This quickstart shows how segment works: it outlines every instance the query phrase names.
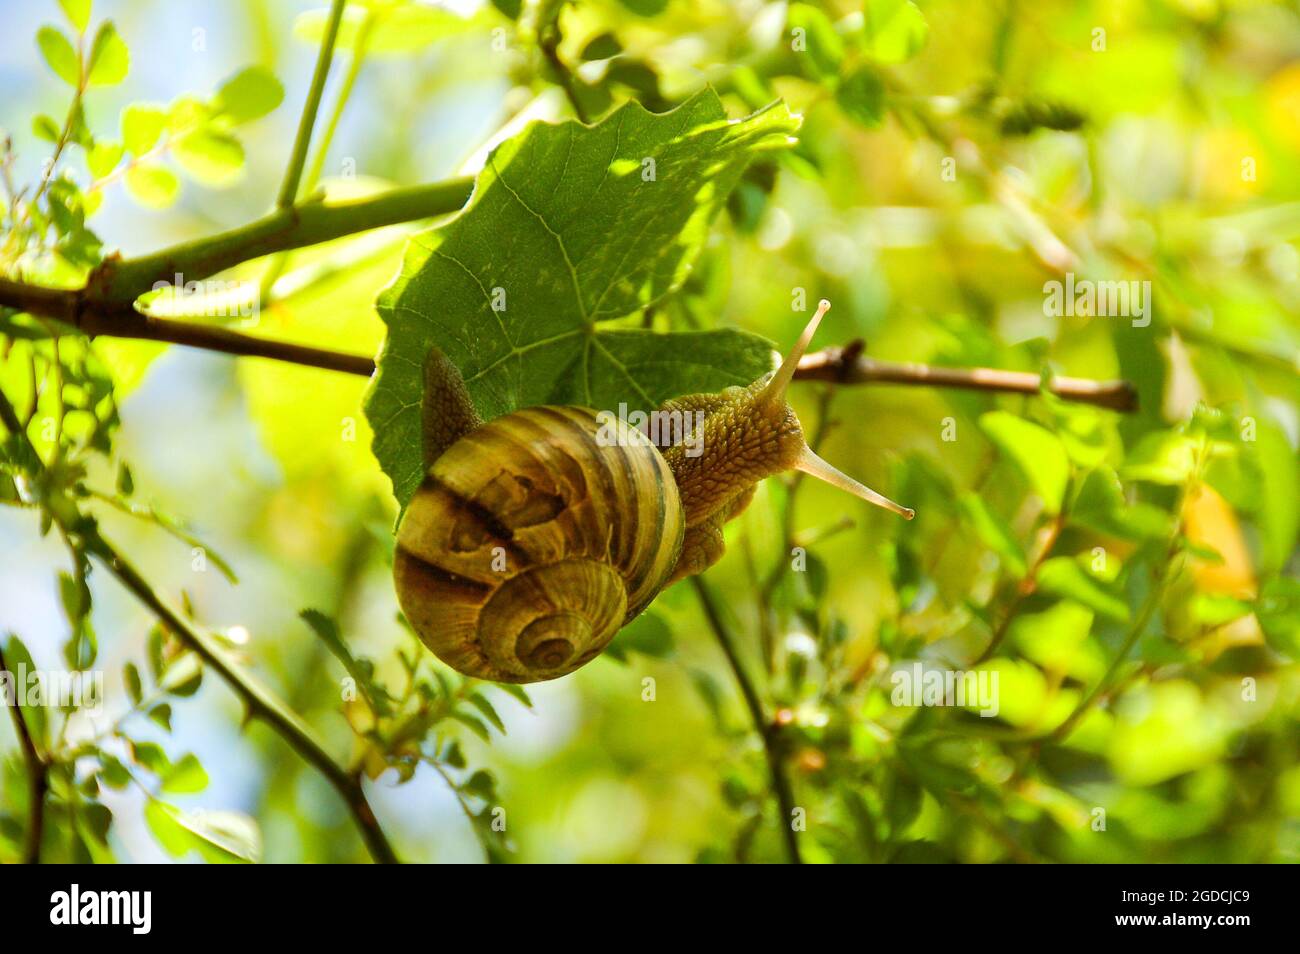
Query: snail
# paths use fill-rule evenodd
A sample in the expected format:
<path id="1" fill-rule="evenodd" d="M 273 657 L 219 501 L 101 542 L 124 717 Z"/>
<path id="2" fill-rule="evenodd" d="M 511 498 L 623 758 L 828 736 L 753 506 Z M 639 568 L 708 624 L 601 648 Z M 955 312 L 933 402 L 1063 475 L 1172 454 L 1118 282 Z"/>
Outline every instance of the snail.
<path id="1" fill-rule="evenodd" d="M 823 300 L 795 346 L 777 369 L 748 386 L 676 398 L 661 405 L 660 414 L 686 414 L 697 423 L 693 434 L 650 437 L 610 414 L 573 406 L 528 406 L 484 423 L 475 411 L 459 371 L 436 347 L 428 355 L 423 410 L 426 475 L 398 524 L 394 560 L 395 585 L 403 612 L 422 641 L 442 660 L 465 675 L 504 682 L 526 683 L 558 678 L 589 662 L 670 583 L 705 570 L 720 558 L 724 548 L 722 526 L 747 507 L 761 478 L 796 469 L 910 519 L 914 513 L 841 473 L 811 451 L 784 393 L 829 303 Z"/>

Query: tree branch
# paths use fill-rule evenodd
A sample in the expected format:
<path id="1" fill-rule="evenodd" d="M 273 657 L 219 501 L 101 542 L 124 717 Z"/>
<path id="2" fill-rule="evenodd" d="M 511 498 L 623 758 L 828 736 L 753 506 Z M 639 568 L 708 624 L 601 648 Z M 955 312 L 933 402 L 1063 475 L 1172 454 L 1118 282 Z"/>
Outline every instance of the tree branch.
<path id="1" fill-rule="evenodd" d="M 1042 379 L 1038 374 L 987 368 L 959 368 L 881 361 L 866 357 L 854 343 L 844 347 L 831 347 L 807 354 L 800 362 L 795 377 L 799 379 L 828 381 L 843 384 L 882 383 L 935 386 L 1034 395 L 1042 389 Z M 1131 383 L 1122 380 L 1102 381 L 1069 377 L 1055 377 L 1048 381 L 1049 389 L 1060 398 L 1126 412 L 1137 411 L 1138 393 Z"/>
<path id="2" fill-rule="evenodd" d="M 302 173 L 306 160 L 316 116 L 331 63 L 334 48 L 346 0 L 333 0 L 311 83 L 301 116 L 293 148 L 277 202 L 279 208 L 291 208 L 296 200 Z"/>
<path id="3" fill-rule="evenodd" d="M 342 202 L 309 201 L 289 208 L 280 208 L 255 221 L 242 226 L 133 259 L 107 258 L 91 276 L 85 291 L 86 304 L 129 304 L 160 282 L 173 283 L 179 274 L 184 282 L 200 280 L 230 267 L 279 251 L 305 247 L 363 231 L 456 212 L 464 205 L 472 190 L 473 178 L 463 177 L 430 184 L 393 189 L 374 196 Z"/>
<path id="4" fill-rule="evenodd" d="M 796 807 L 792 787 L 785 770 L 777 739 L 777 726 L 766 718 L 763 707 L 756 690 L 740 662 L 736 649 L 736 641 L 721 613 L 716 596 L 702 576 L 697 575 L 690 578 L 706 617 L 722 649 L 739 687 L 755 729 L 762 742 L 771 777 L 772 787 L 779 806 L 778 824 L 782 831 L 789 862 L 795 864 L 801 863 L 797 836 L 792 826 L 793 814 Z"/>

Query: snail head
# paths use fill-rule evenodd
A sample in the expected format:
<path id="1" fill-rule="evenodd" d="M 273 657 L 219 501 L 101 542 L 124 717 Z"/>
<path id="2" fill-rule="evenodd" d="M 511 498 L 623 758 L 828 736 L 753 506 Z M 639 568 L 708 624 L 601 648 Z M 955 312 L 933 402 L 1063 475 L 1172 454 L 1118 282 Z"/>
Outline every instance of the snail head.
<path id="1" fill-rule="evenodd" d="M 760 479 L 790 470 L 800 471 L 910 520 L 915 512 L 887 498 L 834 468 L 808 447 L 801 424 L 786 398 L 788 387 L 830 303 L 823 299 L 793 348 L 778 367 L 749 386 L 729 388 L 719 394 L 689 396 L 664 406 L 676 410 L 698 410 L 704 412 L 702 439 L 695 443 L 703 451 L 695 458 L 688 457 L 680 443 L 665 452 L 681 487 L 689 524 L 732 506 L 738 494 L 746 493 Z"/>

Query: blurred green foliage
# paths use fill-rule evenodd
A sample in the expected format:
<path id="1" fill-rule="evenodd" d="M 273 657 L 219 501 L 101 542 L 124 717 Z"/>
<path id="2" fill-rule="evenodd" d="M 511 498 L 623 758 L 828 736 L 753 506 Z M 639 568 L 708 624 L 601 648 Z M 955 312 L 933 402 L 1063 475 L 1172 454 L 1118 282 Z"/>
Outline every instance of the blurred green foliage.
<path id="1" fill-rule="evenodd" d="M 388 573 L 396 500 L 374 456 L 358 378 L 271 362 L 198 358 L 148 342 L 85 338 L 58 321 L 0 307 L 0 536 L 5 587 L 3 669 L 106 671 L 105 708 L 21 706 L 0 732 L 0 859 L 363 860 L 366 848 L 320 777 L 260 723 L 239 734 L 242 712 L 192 649 L 111 583 L 94 542 L 101 527 L 230 654 L 267 681 L 364 783 L 396 852 L 406 860 L 783 861 L 794 844 L 803 861 L 1296 861 L 1300 848 L 1300 584 L 1297 580 L 1300 306 L 1300 14 L 1293 5 L 1226 0 L 762 3 L 757 0 L 528 0 L 443 9 L 396 0 L 347 4 L 302 196 L 344 201 L 480 168 L 487 144 L 520 136 L 525 120 L 600 119 L 631 99 L 660 113 L 712 86 L 733 118 L 782 100 L 802 121 L 795 144 L 749 165 L 666 296 L 611 323 L 614 329 L 744 332 L 789 343 L 810 300 L 834 300 L 820 343 L 865 339 L 872 358 L 1132 381 L 1141 407 L 1129 415 L 1054 398 L 893 386 L 796 385 L 795 404 L 824 457 L 918 511 L 909 524 L 797 479 L 770 479 L 727 533 L 728 555 L 708 576 L 721 616 L 710 621 L 689 584 L 671 588 L 590 667 L 527 692 L 465 681 L 433 660 L 398 619 Z M 224 79 L 198 93 L 134 85 L 138 63 L 163 54 L 150 20 L 194 17 L 184 6 L 64 0 L 20 40 L 33 50 L 30 95 L 5 138 L 0 276 L 50 287 L 80 288 L 116 244 L 153 249 L 243 223 L 272 199 L 301 101 L 328 11 L 231 4 L 219 53 Z M 238 265 L 229 276 L 260 295 L 259 311 L 203 312 L 204 300 L 141 303 L 278 338 L 373 355 L 385 332 L 373 301 L 399 270 L 410 227 L 396 226 Z M 895 705 L 895 675 L 916 665 L 997 674 L 998 709 Z M 1150 320 L 1045 309 L 1049 281 L 1149 281 Z M 45 804 L 42 842 L 31 845 L 34 793 Z"/>

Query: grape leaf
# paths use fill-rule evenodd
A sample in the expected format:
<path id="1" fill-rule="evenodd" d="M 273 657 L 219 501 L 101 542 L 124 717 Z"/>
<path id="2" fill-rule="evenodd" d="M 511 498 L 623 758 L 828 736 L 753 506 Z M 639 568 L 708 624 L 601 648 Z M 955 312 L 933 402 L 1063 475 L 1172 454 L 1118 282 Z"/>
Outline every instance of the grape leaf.
<path id="1" fill-rule="evenodd" d="M 375 433 L 373 449 L 403 505 L 423 478 L 420 414 L 424 357 L 434 344 L 460 369 L 480 414 L 487 420 L 523 406 L 570 403 L 603 409 L 650 409 L 670 397 L 748 383 L 771 368 L 770 344 L 739 330 L 662 334 L 640 329 L 600 330 L 599 323 L 623 318 L 663 299 L 682 283 L 704 243 L 709 224 L 748 163 L 760 152 L 787 147 L 798 122 L 780 102 L 742 120 L 728 121 L 717 94 L 707 89 L 669 113 L 652 114 L 633 101 L 594 126 L 534 124 L 496 149 L 480 173 L 469 205 L 455 220 L 411 239 L 400 276 L 379 296 L 378 309 L 389 330 L 365 408 Z"/>

